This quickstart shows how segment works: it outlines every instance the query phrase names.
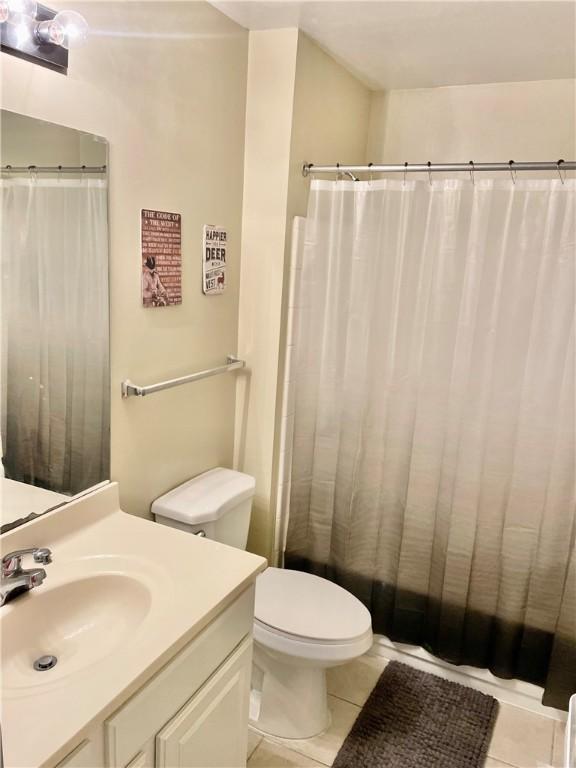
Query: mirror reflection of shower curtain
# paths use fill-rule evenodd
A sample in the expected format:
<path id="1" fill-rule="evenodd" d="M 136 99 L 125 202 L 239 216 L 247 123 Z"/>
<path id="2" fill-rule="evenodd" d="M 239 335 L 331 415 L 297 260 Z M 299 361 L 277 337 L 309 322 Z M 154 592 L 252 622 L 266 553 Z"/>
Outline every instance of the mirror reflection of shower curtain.
<path id="1" fill-rule="evenodd" d="M 371 609 L 375 630 L 399 641 L 420 645 L 449 661 L 488 668 L 501 677 L 523 679 L 545 686 L 544 703 L 562 707 L 576 687 L 576 634 L 574 452 L 574 270 L 576 182 L 488 180 L 442 181 L 312 182 L 294 317 L 295 355 L 291 377 L 296 391 L 290 505 L 285 564 L 332 578 L 357 595 Z"/>
<path id="2" fill-rule="evenodd" d="M 6 477 L 66 493 L 76 493 L 109 478 L 109 363 L 107 190 L 105 180 L 58 178 L 14 178 L 1 181 L 2 350 L 1 401 L 3 458 Z"/>

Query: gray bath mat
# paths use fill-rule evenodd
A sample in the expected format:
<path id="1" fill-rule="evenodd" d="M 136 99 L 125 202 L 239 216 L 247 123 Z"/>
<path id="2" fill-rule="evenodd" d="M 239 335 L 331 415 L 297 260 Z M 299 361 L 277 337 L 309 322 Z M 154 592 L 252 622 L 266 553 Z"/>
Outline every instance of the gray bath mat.
<path id="1" fill-rule="evenodd" d="M 491 696 L 396 662 L 389 662 L 336 757 L 333 768 L 481 768 L 484 764 L 498 708 L 498 702 Z"/>

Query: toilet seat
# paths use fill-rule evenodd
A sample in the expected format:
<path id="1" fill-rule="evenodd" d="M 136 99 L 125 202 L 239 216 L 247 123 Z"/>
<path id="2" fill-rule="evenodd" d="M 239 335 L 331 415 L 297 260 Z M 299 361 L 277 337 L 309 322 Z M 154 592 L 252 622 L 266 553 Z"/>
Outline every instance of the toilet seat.
<path id="1" fill-rule="evenodd" d="M 285 655 L 301 662 L 305 660 L 324 666 L 338 665 L 354 659 L 368 651 L 372 647 L 373 637 L 371 629 L 354 639 L 340 642 L 324 642 L 292 635 L 276 630 L 255 619 L 254 626 L 254 640 L 268 650 Z"/>
<path id="2" fill-rule="evenodd" d="M 344 589 L 327 580 L 305 572 L 270 567 L 257 578 L 256 587 L 254 634 L 255 640 L 271 650 L 301 659 L 313 661 L 339 663 L 355 658 L 369 649 L 372 642 L 371 618 L 368 610 L 358 599 Z"/>

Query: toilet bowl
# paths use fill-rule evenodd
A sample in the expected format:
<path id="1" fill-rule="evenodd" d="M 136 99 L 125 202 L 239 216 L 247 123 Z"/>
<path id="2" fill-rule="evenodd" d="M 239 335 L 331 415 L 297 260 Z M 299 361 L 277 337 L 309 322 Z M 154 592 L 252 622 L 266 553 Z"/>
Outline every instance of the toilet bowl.
<path id="1" fill-rule="evenodd" d="M 255 645 L 251 700 L 251 724 L 262 732 L 286 738 L 308 738 L 325 730 L 330 724 L 326 687 L 326 669 L 351 661 L 366 652 L 372 645 L 371 617 L 364 605 L 346 590 L 324 579 L 307 573 L 270 567 L 257 578 L 256 591 L 254 633 Z"/>
<path id="2" fill-rule="evenodd" d="M 254 632 L 254 654 L 250 708 L 251 725 L 264 733 L 280 737 L 299 739 L 314 736 L 329 727 L 330 717 L 327 702 L 326 669 L 351 661 L 366 652 L 372 645 L 371 617 L 364 605 L 346 590 L 327 580 L 305 572 L 269 567 L 256 581 Z M 152 512 L 157 522 L 243 549 L 246 545 L 255 482 L 253 477 L 228 469 L 216 468 L 187 482 L 153 502 Z"/>

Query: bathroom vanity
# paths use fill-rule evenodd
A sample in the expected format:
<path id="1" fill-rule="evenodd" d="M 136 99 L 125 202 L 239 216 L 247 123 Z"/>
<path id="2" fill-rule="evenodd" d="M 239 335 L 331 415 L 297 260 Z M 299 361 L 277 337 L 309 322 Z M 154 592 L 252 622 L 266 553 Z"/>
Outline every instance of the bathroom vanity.
<path id="1" fill-rule="evenodd" d="M 5 768 L 52 766 L 71 768 L 116 767 L 120 768 L 245 766 L 255 578 L 267 565 L 263 558 L 125 514 L 119 508 L 117 485 L 113 483 L 0 537 L 2 554 L 34 546 L 50 548 L 52 555 L 43 584 L 0 608 L 0 631 L 2 639 L 2 737 Z M 48 654 L 58 658 L 54 668 L 37 672 L 33 661 Z"/>

